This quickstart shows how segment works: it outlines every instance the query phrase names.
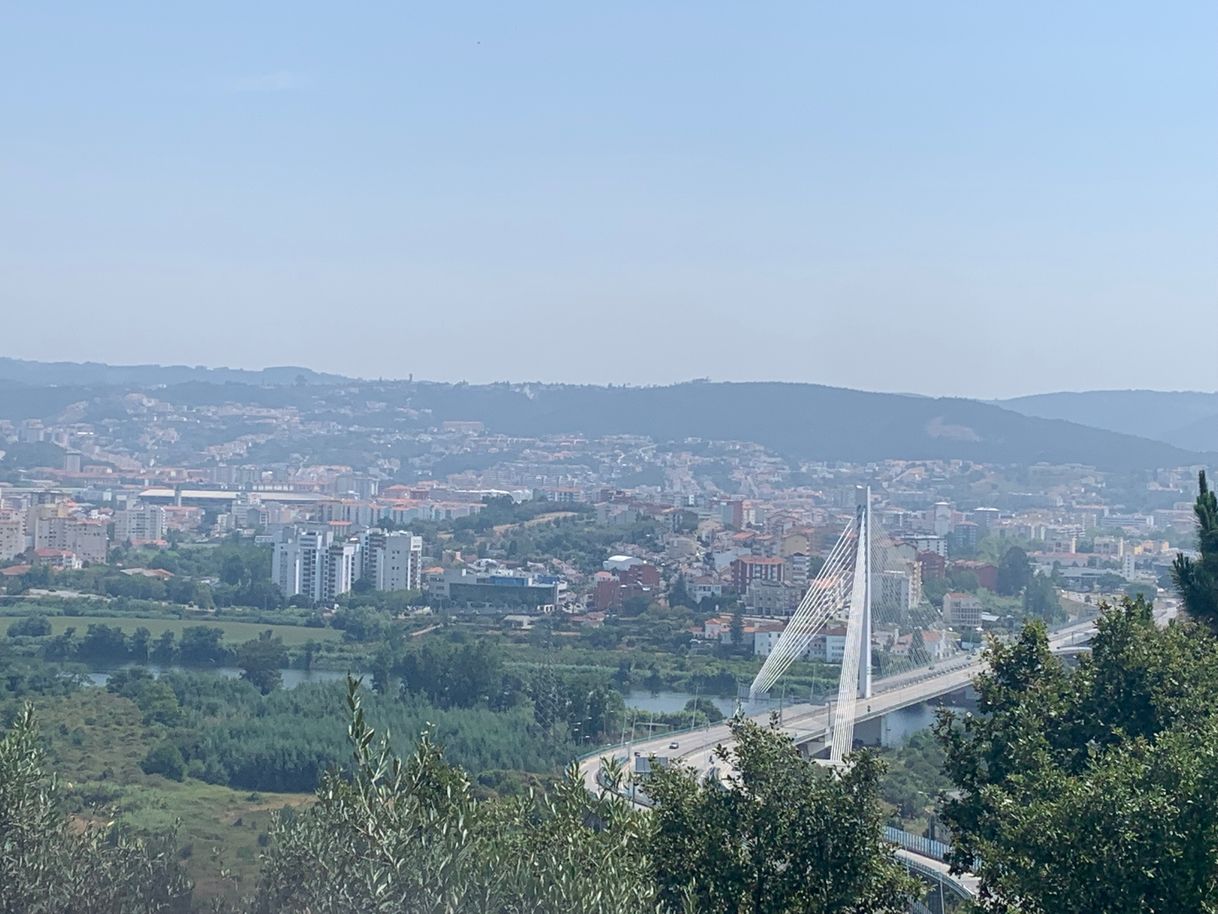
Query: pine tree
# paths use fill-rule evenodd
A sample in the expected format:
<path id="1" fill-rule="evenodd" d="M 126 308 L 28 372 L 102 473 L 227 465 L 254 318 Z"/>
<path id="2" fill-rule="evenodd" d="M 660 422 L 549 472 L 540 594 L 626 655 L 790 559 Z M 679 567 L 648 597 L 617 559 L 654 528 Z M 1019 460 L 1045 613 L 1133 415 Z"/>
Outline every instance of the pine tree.
<path id="1" fill-rule="evenodd" d="M 1192 617 L 1207 624 L 1211 629 L 1218 630 L 1218 499 L 1207 483 L 1206 473 L 1203 469 L 1199 474 L 1199 491 L 1194 508 L 1197 520 L 1197 546 L 1200 556 L 1195 560 L 1179 553 L 1173 564 L 1173 577 L 1186 609 Z"/>

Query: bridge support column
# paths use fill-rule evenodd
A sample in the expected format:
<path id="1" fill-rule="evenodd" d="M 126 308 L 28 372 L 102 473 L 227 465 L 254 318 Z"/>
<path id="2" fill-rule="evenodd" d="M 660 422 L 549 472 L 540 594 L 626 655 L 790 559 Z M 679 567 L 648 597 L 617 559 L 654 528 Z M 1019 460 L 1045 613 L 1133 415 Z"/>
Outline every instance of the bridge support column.
<path id="1" fill-rule="evenodd" d="M 884 720 L 882 715 L 865 720 L 856 722 L 853 735 L 854 741 L 870 746 L 879 746 L 883 744 L 885 731 Z"/>

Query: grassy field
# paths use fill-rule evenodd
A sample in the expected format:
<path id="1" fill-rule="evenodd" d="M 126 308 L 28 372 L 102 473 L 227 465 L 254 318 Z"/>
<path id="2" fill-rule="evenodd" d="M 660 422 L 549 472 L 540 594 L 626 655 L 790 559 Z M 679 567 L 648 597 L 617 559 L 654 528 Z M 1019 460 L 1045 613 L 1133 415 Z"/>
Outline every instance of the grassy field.
<path id="1" fill-rule="evenodd" d="M 146 725 L 135 703 L 100 689 L 84 689 L 70 696 L 37 700 L 36 709 L 46 740 L 50 765 L 59 774 L 66 808 L 80 824 L 115 822 L 143 832 L 176 829 L 180 854 L 195 881 L 197 899 L 248 892 L 255 877 L 257 861 L 275 810 L 310 802 L 311 794 L 253 794 L 188 778 L 178 782 L 143 773 L 139 764 L 150 747 L 166 735 L 164 729 Z M 235 878 L 224 880 L 220 871 L 229 870 Z"/>
<path id="2" fill-rule="evenodd" d="M 302 646 L 310 641 L 333 642 L 341 639 L 342 632 L 333 629 L 291 625 L 278 625 L 204 617 L 183 619 L 171 618 L 138 618 L 127 616 L 50 616 L 53 636 L 61 634 L 70 626 L 82 635 L 90 624 L 102 624 L 120 628 L 128 635 L 140 627 L 147 628 L 154 639 L 166 631 L 171 631 L 179 638 L 184 628 L 202 625 L 222 628 L 226 644 L 235 645 L 256 637 L 270 627 L 288 648 Z M 0 626 L 7 628 L 7 620 L 23 614 L 0 616 Z"/>

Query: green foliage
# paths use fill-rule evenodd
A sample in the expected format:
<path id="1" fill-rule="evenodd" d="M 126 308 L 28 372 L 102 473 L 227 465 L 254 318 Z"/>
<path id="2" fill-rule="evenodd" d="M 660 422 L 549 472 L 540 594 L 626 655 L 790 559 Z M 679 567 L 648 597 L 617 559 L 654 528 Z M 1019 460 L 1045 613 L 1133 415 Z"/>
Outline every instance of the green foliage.
<path id="1" fill-rule="evenodd" d="M 1011 546 L 1002 555 L 997 567 L 997 593 L 1001 596 L 1015 596 L 1021 593 L 1025 587 L 1029 585 L 1032 579 L 1032 569 L 1025 550 L 1017 546 Z"/>
<path id="2" fill-rule="evenodd" d="M 1218 818 L 1218 757 L 1213 750 L 1218 734 L 1218 642 L 1194 624 L 1174 624 L 1163 630 L 1156 628 L 1150 608 L 1141 599 L 1105 609 L 1091 653 L 1073 672 L 1050 653 L 1043 624 L 1029 624 L 1013 644 L 992 643 L 988 650 L 989 670 L 978 679 L 979 715 L 944 715 L 935 728 L 946 756 L 946 770 L 956 790 L 943 804 L 942 817 L 953 831 L 956 864 L 977 870 L 986 888 L 985 911 L 1010 912 L 1009 899 L 1019 899 L 1020 914 L 1075 914 L 1218 910 Z"/>
<path id="3" fill-rule="evenodd" d="M 725 788 L 700 782 L 695 771 L 680 767 L 654 772 L 648 780 L 648 791 L 655 803 L 655 827 L 648 845 L 652 878 L 656 881 L 661 902 L 674 909 L 691 899 L 699 914 L 819 914 L 823 912 L 905 912 L 913 885 L 882 840 L 878 789 L 883 767 L 870 753 L 857 754 L 843 771 L 828 772 L 803 760 L 787 735 L 744 719 L 731 724 L 735 742 L 726 759 L 732 769 Z"/>
<path id="4" fill-rule="evenodd" d="M 44 637 L 50 635 L 52 630 L 51 623 L 45 615 L 35 614 L 18 620 L 7 627 L 7 635 L 11 637 Z"/>
<path id="5" fill-rule="evenodd" d="M 711 699 L 700 697 L 685 702 L 684 711 L 688 713 L 701 715 L 709 723 L 718 723 L 724 719 L 724 715 Z"/>
<path id="6" fill-rule="evenodd" d="M 54 778 L 47 775 L 32 707 L 27 706 L 0 740 L 0 912 L 7 914 L 147 914 L 189 911 L 191 889 L 172 850 L 172 836 L 152 839 L 133 838 L 113 829 L 87 828 L 82 834 L 68 827 L 67 819 L 57 810 L 58 787 Z"/>
<path id="7" fill-rule="evenodd" d="M 1213 630 L 1218 631 L 1218 495 L 1208 487 L 1206 473 L 1202 470 L 1199 474 L 1199 493 L 1194 505 L 1197 527 L 1197 546 L 1200 556 L 1195 560 L 1181 553 L 1177 555 L 1173 565 L 1173 576 L 1187 611 L 1192 617 L 1205 623 Z"/>
<path id="8" fill-rule="evenodd" d="M 263 694 L 267 694 L 280 686 L 282 682 L 281 668 L 288 664 L 288 656 L 280 638 L 273 637 L 273 633 L 269 628 L 257 638 L 244 643 L 237 652 L 236 663 L 242 670 L 242 678 L 249 682 Z"/>
<path id="9" fill-rule="evenodd" d="M 181 781 L 185 773 L 185 762 L 179 749 L 171 742 L 163 741 L 154 746 L 147 754 L 141 764 L 142 770 L 147 774 L 159 774 L 172 780 Z"/>
<path id="10" fill-rule="evenodd" d="M 644 877 L 640 849 L 646 819 L 615 798 L 592 798 L 575 773 L 542 800 L 477 801 L 466 774 L 446 764 L 430 737 L 424 736 L 408 759 L 395 758 L 387 741 L 377 743 L 354 683 L 348 692 L 352 718 L 348 736 L 354 749 L 351 776 L 327 775 L 313 807 L 276 827 L 253 909 L 260 914 L 285 911 L 343 914 L 349 911 L 454 914 L 458 912 L 527 911 L 537 914 L 626 914 L 655 909 L 652 885 Z"/>
<path id="11" fill-rule="evenodd" d="M 1061 605 L 1059 593 L 1051 578 L 1038 572 L 1030 580 L 1024 589 L 1023 598 L 1023 607 L 1025 616 L 1036 618 L 1049 623 L 1063 620 L 1067 617 Z"/>

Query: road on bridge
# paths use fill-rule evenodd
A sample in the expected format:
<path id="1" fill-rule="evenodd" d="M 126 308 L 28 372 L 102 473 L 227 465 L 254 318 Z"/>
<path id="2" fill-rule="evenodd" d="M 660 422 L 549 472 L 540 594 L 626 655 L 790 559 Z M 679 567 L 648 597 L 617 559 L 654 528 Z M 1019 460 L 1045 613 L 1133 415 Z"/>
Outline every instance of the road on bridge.
<path id="1" fill-rule="evenodd" d="M 875 680 L 871 700 L 858 699 L 855 716 L 856 722 L 868 720 L 957 691 L 967 686 L 985 667 L 980 653 L 957 656 L 932 667 Z M 597 755 L 586 758 L 580 764 L 582 777 L 590 790 L 598 790 L 597 777 L 602 757 L 612 757 L 627 762 L 636 755 L 646 758 L 652 756 L 678 760 L 704 774 L 714 767 L 727 774 L 724 763 L 716 757 L 718 747 L 731 745 L 731 734 L 728 723 L 724 721 L 698 730 L 675 735 L 666 735 L 610 747 Z M 830 706 L 798 703 L 783 708 L 782 727 L 800 742 L 823 738 L 827 734 Z M 1095 630 L 1094 623 L 1090 621 L 1067 626 L 1050 634 L 1051 649 L 1062 651 L 1085 642 Z M 771 712 L 767 710 L 750 716 L 759 723 L 768 724 Z M 675 741 L 677 749 L 670 748 Z"/>

